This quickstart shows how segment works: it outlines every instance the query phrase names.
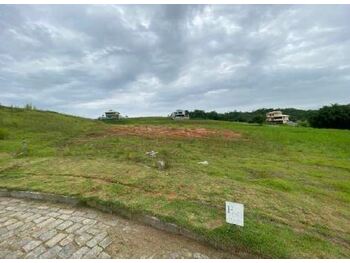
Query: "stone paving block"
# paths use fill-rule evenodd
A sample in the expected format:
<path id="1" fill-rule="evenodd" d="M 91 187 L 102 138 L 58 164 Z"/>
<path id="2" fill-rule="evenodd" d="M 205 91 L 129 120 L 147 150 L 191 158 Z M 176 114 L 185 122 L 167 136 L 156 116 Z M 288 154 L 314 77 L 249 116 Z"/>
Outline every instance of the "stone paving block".
<path id="1" fill-rule="evenodd" d="M 56 220 L 50 223 L 51 224 L 46 225 L 46 229 L 47 228 L 51 229 L 54 228 L 64 222 L 62 219 L 54 219 Z"/>
<path id="2" fill-rule="evenodd" d="M 76 223 L 74 224 L 65 230 L 67 233 L 72 233 L 78 230 L 78 229 L 82 227 L 82 224 L 78 223 Z"/>
<path id="3" fill-rule="evenodd" d="M 13 230 L 18 228 L 23 225 L 24 225 L 24 223 L 19 221 L 20 222 L 15 223 L 11 225 L 8 225 L 7 228 L 9 230 Z"/>
<path id="4" fill-rule="evenodd" d="M 35 213 L 35 214 L 43 216 L 47 214 L 48 213 L 44 210 L 36 209 L 38 208 L 34 207 L 32 209 L 31 207 L 31 212 Z"/>
<path id="5" fill-rule="evenodd" d="M 67 214 L 61 214 L 57 217 L 63 220 L 69 220 L 71 216 Z"/>
<path id="6" fill-rule="evenodd" d="M 64 230 L 73 224 L 73 222 L 69 221 L 63 221 L 62 223 L 57 226 L 56 225 L 56 229 L 60 230 Z"/>
<path id="7" fill-rule="evenodd" d="M 59 233 L 58 234 L 49 240 L 45 243 L 48 247 L 52 247 L 54 246 L 63 239 L 67 236 L 67 234 Z"/>
<path id="8" fill-rule="evenodd" d="M 76 251 L 76 247 L 71 243 L 68 244 L 62 247 L 62 250 L 58 253 L 58 257 L 64 259 L 70 258 L 75 251 Z"/>
<path id="9" fill-rule="evenodd" d="M 89 250 L 90 252 L 90 248 L 86 247 L 83 247 L 79 249 L 79 250 L 72 254 L 71 258 L 74 259 L 79 259 L 83 257 Z"/>
<path id="10" fill-rule="evenodd" d="M 87 227 L 86 232 L 90 234 L 95 235 L 99 234 L 101 232 L 100 229 L 94 227 L 90 228 L 92 227 L 88 228 Z"/>
<path id="11" fill-rule="evenodd" d="M 106 238 L 105 238 L 100 242 L 97 244 L 100 246 L 104 249 L 109 246 L 112 242 L 112 239 L 111 238 L 107 236 Z"/>
<path id="12" fill-rule="evenodd" d="M 52 238 L 53 237 L 57 234 L 57 231 L 54 229 L 52 229 L 52 230 L 44 232 L 44 233 L 39 236 L 39 239 L 43 240 L 41 241 L 46 241 Z"/>
<path id="13" fill-rule="evenodd" d="M 46 247 L 45 247 L 42 245 L 41 245 L 37 247 L 26 255 L 25 258 L 29 259 L 30 258 L 34 259 L 39 257 L 42 254 L 47 251 Z"/>
<path id="14" fill-rule="evenodd" d="M 40 217 L 34 220 L 35 221 L 33 222 L 37 224 L 42 222 L 50 218 L 45 216 L 40 216 Z"/>
<path id="15" fill-rule="evenodd" d="M 33 240 L 31 241 L 24 246 L 22 247 L 25 252 L 29 252 L 35 248 L 42 244 L 42 242 L 37 240 Z"/>
<path id="16" fill-rule="evenodd" d="M 34 226 L 34 224 L 30 222 L 30 223 L 28 222 L 26 223 L 25 223 L 16 230 L 17 233 L 19 234 L 24 231 L 26 231 L 33 228 Z"/>
<path id="17" fill-rule="evenodd" d="M 56 217 L 60 215 L 60 213 L 55 212 L 51 212 L 47 214 L 47 216 L 52 217 Z"/>
<path id="18" fill-rule="evenodd" d="M 86 225 L 92 225 L 96 223 L 97 221 L 93 219 L 88 219 L 90 218 L 83 220 L 83 222 L 82 223 Z"/>
<path id="19" fill-rule="evenodd" d="M 56 219 L 52 218 L 48 218 L 48 219 L 42 222 L 37 225 L 39 227 L 44 227 L 54 222 L 55 222 Z"/>
<path id="20" fill-rule="evenodd" d="M 98 257 L 100 259 L 111 259 L 111 256 L 104 252 L 101 252 Z"/>
<path id="21" fill-rule="evenodd" d="M 69 220 L 76 222 L 80 222 L 80 223 L 85 220 L 85 217 L 77 216 L 73 215 L 69 217 Z"/>
<path id="22" fill-rule="evenodd" d="M 11 253 L 11 250 L 5 249 L 1 250 L 0 251 L 0 259 L 4 259 L 7 255 L 7 254 Z"/>
<path id="23" fill-rule="evenodd" d="M 86 216 L 84 217 L 92 219 L 96 219 L 98 216 L 94 211 L 90 211 L 84 215 Z"/>
<path id="24" fill-rule="evenodd" d="M 75 211 L 73 210 L 65 209 L 62 209 L 58 210 L 59 213 L 64 214 L 71 214 Z"/>
<path id="25" fill-rule="evenodd" d="M 71 234 L 69 235 L 65 238 L 62 240 L 61 240 L 59 244 L 62 246 L 66 246 L 68 244 L 73 242 L 74 240 L 74 236 L 75 235 Z"/>
<path id="26" fill-rule="evenodd" d="M 46 210 L 52 212 L 57 212 L 61 209 L 60 208 L 56 207 L 50 207 Z"/>
<path id="27" fill-rule="evenodd" d="M 89 242 L 86 243 L 86 245 L 92 248 L 94 247 L 100 242 L 107 236 L 107 233 L 105 232 L 101 232 L 101 233 L 92 238 Z"/>
<path id="28" fill-rule="evenodd" d="M 28 209 L 20 208 L 18 213 L 17 216 L 22 219 L 26 216 L 27 212 L 25 211 Z"/>
<path id="29" fill-rule="evenodd" d="M 103 250 L 102 248 L 98 246 L 94 246 L 93 248 L 88 251 L 88 253 L 87 253 L 82 257 L 88 259 L 97 258 L 102 251 Z"/>
<path id="30" fill-rule="evenodd" d="M 10 218 L 6 217 L 1 217 L 0 219 L 0 223 L 2 223 L 8 220 Z"/>
<path id="31" fill-rule="evenodd" d="M 18 212 L 12 211 L 6 211 L 5 209 L 6 214 L 8 218 L 13 218 L 17 213 Z"/>
<path id="32" fill-rule="evenodd" d="M 28 212 L 24 214 L 23 215 L 21 218 L 22 222 L 23 221 L 27 220 L 27 218 L 31 218 L 31 217 L 35 216 L 35 214 L 30 212 Z"/>
<path id="33" fill-rule="evenodd" d="M 76 236 L 74 240 L 80 247 L 85 245 L 87 241 L 88 242 L 92 237 L 93 236 L 87 233 L 84 233 L 81 235 Z"/>
<path id="34" fill-rule="evenodd" d="M 0 227 L 0 236 L 8 231 L 6 227 L 2 227 L 1 229 Z"/>
<path id="35" fill-rule="evenodd" d="M 47 206 L 41 205 L 43 206 L 38 206 L 37 208 L 41 210 L 46 210 L 50 208 Z"/>
<path id="36" fill-rule="evenodd" d="M 10 219 L 5 222 L 0 225 L 2 226 L 7 226 L 15 223 L 19 221 L 17 220 L 12 218 Z"/>
<path id="37" fill-rule="evenodd" d="M 38 229 L 36 226 L 36 230 L 32 235 L 32 237 L 37 239 L 38 238 L 42 235 L 48 232 L 48 230 L 46 229 Z"/>
<path id="38" fill-rule="evenodd" d="M 16 219 L 20 216 L 21 212 L 17 211 L 17 212 L 12 213 L 11 212 L 10 217 Z"/>
<path id="39" fill-rule="evenodd" d="M 16 242 L 16 238 L 14 234 L 13 236 L 12 236 L 8 238 L 1 239 L 0 243 L 0 247 L 11 247 L 14 242 Z"/>
<path id="40" fill-rule="evenodd" d="M 23 258 L 24 254 L 23 252 L 19 251 L 12 251 L 3 258 L 5 259 L 16 259 Z"/>
<path id="41" fill-rule="evenodd" d="M 23 247 L 33 240 L 33 238 L 28 236 L 20 236 L 20 240 L 18 241 L 17 242 L 17 243 L 19 247 Z"/>
<path id="42" fill-rule="evenodd" d="M 75 216 L 84 217 L 86 214 L 86 212 L 78 211 L 74 211 L 73 214 Z"/>
<path id="43" fill-rule="evenodd" d="M 86 232 L 87 234 L 87 230 L 91 228 L 91 225 L 85 225 L 83 226 L 75 232 L 76 234 L 80 235 Z"/>
<path id="44" fill-rule="evenodd" d="M 3 239 L 7 239 L 13 236 L 15 236 L 15 231 L 12 230 L 7 232 L 3 234 L 2 234 L 1 238 Z"/>
<path id="45" fill-rule="evenodd" d="M 41 218 L 41 215 L 35 214 L 31 215 L 33 216 L 28 217 L 23 221 L 25 222 L 29 222 L 34 221 L 34 220 L 39 218 L 40 216 Z"/>
<path id="46" fill-rule="evenodd" d="M 40 254 L 39 258 L 48 258 L 46 259 L 58 258 L 58 254 L 62 249 L 63 248 L 58 245 L 55 246 L 51 248 L 41 255 Z"/>

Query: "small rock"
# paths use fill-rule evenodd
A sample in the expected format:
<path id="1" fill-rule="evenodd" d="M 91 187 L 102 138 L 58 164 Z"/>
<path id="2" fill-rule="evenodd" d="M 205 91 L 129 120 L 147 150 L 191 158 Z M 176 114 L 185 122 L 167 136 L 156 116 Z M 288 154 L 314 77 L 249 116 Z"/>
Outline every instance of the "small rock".
<path id="1" fill-rule="evenodd" d="M 152 150 L 153 151 L 146 152 L 146 156 L 147 155 L 153 158 L 156 157 L 156 156 L 158 152 L 156 152 Z"/>

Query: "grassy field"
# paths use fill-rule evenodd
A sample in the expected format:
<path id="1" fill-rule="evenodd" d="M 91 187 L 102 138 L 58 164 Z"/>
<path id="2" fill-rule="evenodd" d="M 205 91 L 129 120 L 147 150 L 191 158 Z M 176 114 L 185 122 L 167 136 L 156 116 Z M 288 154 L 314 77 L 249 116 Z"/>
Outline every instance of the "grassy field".
<path id="1" fill-rule="evenodd" d="M 89 198 L 116 206 L 127 207 L 134 211 L 154 215 L 167 221 L 176 223 L 228 246 L 236 253 L 244 253 L 256 257 L 301 258 L 350 258 L 350 131 L 246 124 L 214 121 L 174 121 L 163 118 L 148 118 L 130 119 L 111 124 L 47 112 L 13 109 L 0 107 L 0 187 L 12 189 L 27 189 Z M 182 137 L 153 133 L 142 135 L 125 132 L 130 128 L 136 129 L 146 126 L 152 127 L 170 128 L 166 131 L 204 128 L 210 131 L 219 132 L 217 136 L 193 137 L 189 136 Z M 225 204 L 227 200 L 243 203 L 245 207 L 245 224 L 243 228 L 225 223 Z M 166 169 L 158 170 L 156 160 L 165 160 Z M 225 138 L 219 134 L 229 131 L 240 136 Z M 146 152 L 153 150 L 159 153 L 156 158 L 149 157 Z M 208 161 L 208 165 L 199 164 L 200 161 Z M 121 126 L 123 132 L 118 132 Z"/>

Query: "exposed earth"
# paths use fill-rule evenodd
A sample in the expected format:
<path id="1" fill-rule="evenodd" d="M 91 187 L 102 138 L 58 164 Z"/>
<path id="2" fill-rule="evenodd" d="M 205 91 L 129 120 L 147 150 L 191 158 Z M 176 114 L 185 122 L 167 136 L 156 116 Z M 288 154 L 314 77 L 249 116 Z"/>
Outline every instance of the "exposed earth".
<path id="1" fill-rule="evenodd" d="M 227 139 L 232 138 L 240 138 L 241 136 L 240 134 L 229 130 L 220 130 L 201 128 L 176 128 L 160 126 L 150 126 L 146 125 L 142 126 L 130 126 L 124 125 L 122 126 L 115 126 L 108 129 L 108 133 L 112 134 L 123 135 L 133 135 L 145 137 L 160 137 L 183 138 L 198 138 L 219 137 L 223 137 Z"/>
<path id="2" fill-rule="evenodd" d="M 233 258 L 233 255 L 201 244 L 182 236 L 171 234 L 146 226 L 129 221 L 115 215 L 103 213 L 89 208 L 22 199 L 0 197 L 0 258 Z"/>

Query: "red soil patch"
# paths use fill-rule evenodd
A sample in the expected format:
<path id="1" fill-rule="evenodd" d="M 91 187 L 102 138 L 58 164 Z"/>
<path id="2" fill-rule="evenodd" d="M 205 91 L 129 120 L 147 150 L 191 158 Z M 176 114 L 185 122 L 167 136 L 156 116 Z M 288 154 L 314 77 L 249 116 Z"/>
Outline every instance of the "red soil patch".
<path id="1" fill-rule="evenodd" d="M 240 138 L 241 136 L 240 134 L 229 130 L 218 130 L 202 128 L 175 128 L 160 126 L 115 126 L 108 129 L 110 133 L 118 135 L 134 135 L 146 137 L 161 137 L 184 138 L 205 138 L 212 137 L 235 138 Z"/>

